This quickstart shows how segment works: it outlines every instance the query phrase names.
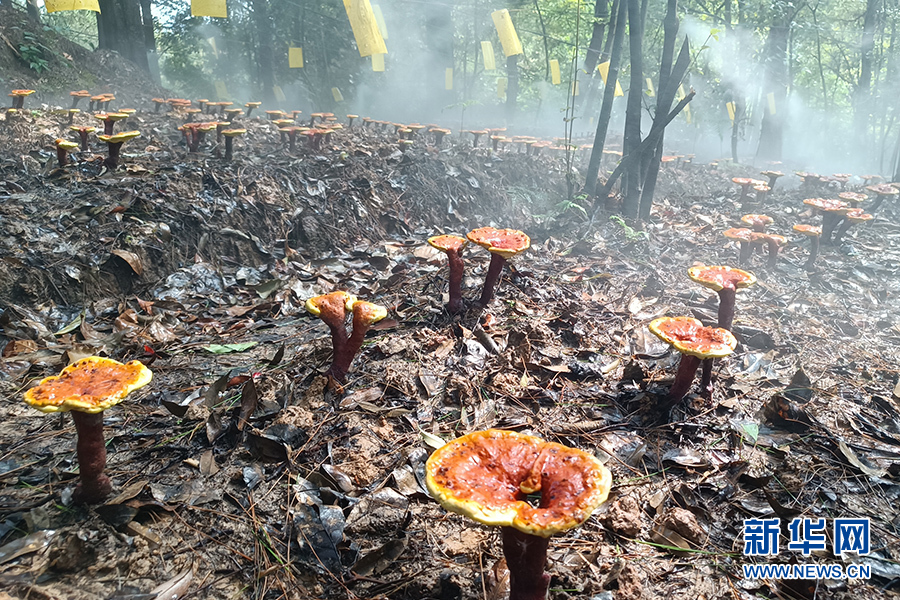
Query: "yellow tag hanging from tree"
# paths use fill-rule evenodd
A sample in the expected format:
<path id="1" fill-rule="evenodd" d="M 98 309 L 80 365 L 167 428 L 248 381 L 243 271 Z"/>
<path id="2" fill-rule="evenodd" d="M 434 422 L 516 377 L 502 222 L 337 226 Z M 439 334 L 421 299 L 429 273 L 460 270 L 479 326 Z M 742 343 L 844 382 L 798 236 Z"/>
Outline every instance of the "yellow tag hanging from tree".
<path id="1" fill-rule="evenodd" d="M 497 30 L 505 56 L 508 57 L 515 55 L 523 54 L 523 49 L 521 43 L 511 19 L 508 9 L 501 9 L 503 10 L 494 11 L 491 16 Z"/>
<path id="2" fill-rule="evenodd" d="M 733 122 L 735 119 L 735 106 L 733 102 L 727 102 L 726 106 L 730 120 Z"/>
<path id="3" fill-rule="evenodd" d="M 491 41 L 482 41 L 481 44 L 484 68 L 487 71 L 492 71 L 496 68 L 494 51 Z"/>
<path id="4" fill-rule="evenodd" d="M 777 114 L 776 113 L 775 95 L 773 91 L 767 94 L 768 108 L 771 115 Z"/>
<path id="5" fill-rule="evenodd" d="M 45 0 L 44 3 L 48 13 L 64 11 L 87 10 L 101 13 L 98 0 Z"/>
<path id="6" fill-rule="evenodd" d="M 226 0 L 191 0 L 191 15 L 194 17 L 205 17 L 228 18 Z"/>
<path id="7" fill-rule="evenodd" d="M 561 82 L 561 76 L 559 62 L 557 59 L 551 59 L 549 63 L 551 75 L 551 83 L 554 85 L 559 85 Z"/>
<path id="8" fill-rule="evenodd" d="M 361 58 L 376 54 L 387 54 L 387 49 L 380 31 L 369 0 L 343 0 L 345 8 Z"/>
<path id="9" fill-rule="evenodd" d="M 651 78 L 647 77 L 646 80 L 647 84 L 648 96 L 653 97 L 655 96 L 655 89 Z"/>
<path id="10" fill-rule="evenodd" d="M 445 90 L 453 90 L 453 68 L 445 68 Z"/>
<path id="11" fill-rule="evenodd" d="M 597 69 L 605 86 L 606 83 L 610 64 L 610 60 L 602 63 L 598 64 Z M 620 97 L 624 96 L 624 92 L 621 87 L 618 81 L 616 83 L 614 97 Z"/>
<path id="12" fill-rule="evenodd" d="M 285 94 L 281 87 L 278 85 L 273 85 L 273 94 L 277 102 L 282 103 L 287 101 Z"/>
<path id="13" fill-rule="evenodd" d="M 304 68 L 303 51 L 301 47 L 290 47 L 288 54 L 289 64 L 289 68 Z"/>
<path id="14" fill-rule="evenodd" d="M 344 99 L 340 90 L 336 87 L 332 87 L 331 89 L 334 100 L 339 103 L 344 101 Z"/>
<path id="15" fill-rule="evenodd" d="M 373 72 L 385 72 L 385 59 L 384 61 L 385 54 L 371 54 L 372 64 L 372 68 Z"/>

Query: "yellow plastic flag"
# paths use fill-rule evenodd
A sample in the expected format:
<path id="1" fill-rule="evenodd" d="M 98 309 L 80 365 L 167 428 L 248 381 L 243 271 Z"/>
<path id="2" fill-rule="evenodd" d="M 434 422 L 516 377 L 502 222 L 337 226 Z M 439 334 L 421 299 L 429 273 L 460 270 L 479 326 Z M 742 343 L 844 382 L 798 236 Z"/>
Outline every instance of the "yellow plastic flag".
<path id="1" fill-rule="evenodd" d="M 773 92 L 767 93 L 767 96 L 769 113 L 772 115 L 776 114 L 775 96 Z"/>
<path id="2" fill-rule="evenodd" d="M 551 59 L 549 63 L 551 75 L 551 81 L 553 85 L 560 85 L 561 81 L 560 67 L 557 59 Z"/>
<path id="3" fill-rule="evenodd" d="M 371 54 L 372 64 L 372 68 L 373 72 L 385 72 L 385 62 L 384 60 L 385 54 Z"/>
<path id="4" fill-rule="evenodd" d="M 506 93 L 508 80 L 504 77 L 498 77 L 497 80 L 497 96 L 502 99 Z"/>
<path id="5" fill-rule="evenodd" d="M 379 5 L 375 4 L 372 4 L 372 8 L 375 19 L 382 37 L 384 40 L 388 40 L 388 35 L 382 11 Z"/>
<path id="6" fill-rule="evenodd" d="M 375 54 L 386 54 L 387 50 L 384 40 L 380 32 L 369 0 L 343 0 L 345 8 L 361 58 Z"/>
<path id="7" fill-rule="evenodd" d="M 218 99 L 224 101 L 228 99 L 228 93 L 227 88 L 224 81 L 218 80 L 214 82 L 216 92 Z"/>
<path id="8" fill-rule="evenodd" d="M 570 87 L 570 95 L 578 96 L 580 93 L 579 87 L 579 83 L 576 79 Z"/>
<path id="9" fill-rule="evenodd" d="M 677 91 L 676 98 L 679 102 L 680 101 L 685 97 L 684 87 L 683 89 L 683 85 L 684 84 L 680 85 Z"/>
<path id="10" fill-rule="evenodd" d="M 647 77 L 646 80 L 647 84 L 648 96 L 653 97 L 655 96 L 655 91 L 653 83 L 651 78 Z"/>
<path id="11" fill-rule="evenodd" d="M 692 119 L 691 114 L 690 105 L 686 105 L 684 109 L 684 112 L 687 124 L 691 124 L 692 123 Z"/>
<path id="12" fill-rule="evenodd" d="M 341 92 L 340 91 L 337 87 L 332 87 L 331 89 L 333 97 L 336 103 L 337 102 L 343 102 L 344 99 Z"/>
<path id="13" fill-rule="evenodd" d="M 445 90 L 453 90 L 453 68 L 445 68 Z"/>
<path id="14" fill-rule="evenodd" d="M 730 120 L 734 122 L 735 116 L 735 107 L 733 102 L 727 102 L 726 106 Z"/>
<path id="15" fill-rule="evenodd" d="M 505 56 L 509 57 L 514 55 L 523 54 L 523 49 L 507 8 L 502 10 L 494 11 L 491 16 L 497 30 Z"/>
<path id="16" fill-rule="evenodd" d="M 490 41 L 482 41 L 481 44 L 483 58 L 484 68 L 488 72 L 496 69 L 495 61 L 495 57 L 492 44 Z"/>
<path id="17" fill-rule="evenodd" d="M 206 17 L 227 18 L 227 11 L 226 0 L 191 0 L 191 15 L 195 17 Z"/>
<path id="18" fill-rule="evenodd" d="M 301 47 L 289 47 L 288 57 L 289 61 L 289 68 L 304 68 L 303 51 Z"/>
<path id="19" fill-rule="evenodd" d="M 210 37 L 206 39 L 206 40 L 213 50 L 217 58 L 218 56 L 218 52 L 215 37 Z"/>
<path id="20" fill-rule="evenodd" d="M 45 0 L 44 4 L 48 13 L 63 11 L 86 10 L 94 11 L 100 13 L 100 9 L 98 0 Z"/>
<path id="21" fill-rule="evenodd" d="M 610 64 L 610 60 L 602 63 L 598 64 L 597 68 L 600 73 L 604 86 L 606 83 Z M 624 96 L 624 92 L 621 87 L 617 80 L 615 90 L 614 97 L 620 97 Z"/>
<path id="22" fill-rule="evenodd" d="M 286 102 L 287 99 L 282 88 L 278 85 L 273 85 L 273 94 L 277 102 L 282 103 Z"/>

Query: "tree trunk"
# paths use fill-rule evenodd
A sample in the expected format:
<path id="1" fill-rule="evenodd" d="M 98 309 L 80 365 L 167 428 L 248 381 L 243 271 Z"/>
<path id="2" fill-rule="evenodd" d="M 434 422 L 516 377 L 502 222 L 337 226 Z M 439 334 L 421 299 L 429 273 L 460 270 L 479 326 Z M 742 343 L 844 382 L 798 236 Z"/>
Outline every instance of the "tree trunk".
<path id="1" fill-rule="evenodd" d="M 627 9 L 627 0 L 620 0 L 616 16 L 616 23 L 611 50 L 610 63 L 594 140 L 585 181 L 585 191 L 589 196 L 593 196 L 596 188 L 598 174 L 608 129 L 618 75 L 624 37 L 625 25 L 625 17 Z"/>
<path id="2" fill-rule="evenodd" d="M 445 74 L 447 68 L 454 68 L 454 33 L 452 15 L 453 4 L 431 1 L 424 5 L 425 15 L 424 25 L 426 38 L 424 42 L 430 56 L 427 80 L 426 98 L 439 98 L 442 106 L 452 104 L 453 90 L 445 90 Z"/>
<path id="3" fill-rule="evenodd" d="M 772 114 L 767 108 L 768 102 L 762 102 L 763 114 L 757 156 L 760 160 L 773 161 L 781 160 L 782 156 L 785 116 L 785 102 L 787 91 L 787 72 L 786 59 L 791 17 L 787 12 L 787 7 L 779 6 L 778 11 L 773 18 L 765 47 L 765 83 L 762 94 L 774 93 L 776 113 Z"/>
<path id="4" fill-rule="evenodd" d="M 613 0 L 611 12 L 607 13 L 609 25 L 602 51 L 598 57 L 597 62 L 593 68 L 589 70 L 587 68 L 587 62 L 585 66 L 588 77 L 588 88 L 584 101 L 582 115 L 591 115 L 593 112 L 598 89 L 602 79 L 597 72 L 596 65 L 601 63 L 610 58 L 611 48 L 615 33 L 620 0 Z M 605 1 L 603 7 L 609 10 Z"/>
<path id="5" fill-rule="evenodd" d="M 875 33 L 877 14 L 881 0 L 867 0 L 863 26 L 863 31 L 860 46 L 860 74 L 858 84 L 854 94 L 854 129 L 860 139 L 865 140 L 868 129 L 871 110 L 871 92 L 873 73 L 873 57 L 875 45 Z M 864 148 L 870 146 L 866 143 Z"/>
<path id="6" fill-rule="evenodd" d="M 664 118 L 668 113 L 671 107 L 671 99 L 664 97 L 669 87 L 669 80 L 672 74 L 672 65 L 674 58 L 674 46 L 677 38 L 679 26 L 677 14 L 677 0 L 668 0 L 666 15 L 664 19 L 664 40 L 657 89 L 657 103 L 654 121 Z M 655 149 L 652 154 L 648 152 L 649 162 L 643 166 L 644 184 L 641 195 L 639 215 L 642 220 L 649 217 L 658 176 L 664 143 L 664 130 Z"/>
<path id="7" fill-rule="evenodd" d="M 149 66 L 139 2 L 135 0 L 99 0 L 100 13 L 95 13 L 98 27 L 98 48 L 116 51 L 145 71 L 149 73 Z"/>
<path id="8" fill-rule="evenodd" d="M 519 55 L 507 56 L 507 86 L 506 111 L 508 124 L 512 124 L 515 116 L 518 91 L 519 87 L 518 59 Z"/>
<path id="9" fill-rule="evenodd" d="M 641 0 L 627 0 L 628 10 L 631 78 L 627 101 L 623 148 L 623 159 L 636 152 L 641 142 L 641 114 L 643 91 L 643 76 Z M 630 219 L 638 216 L 642 186 L 641 173 L 642 160 L 631 161 L 631 166 L 625 172 L 623 189 L 624 193 L 623 214 Z"/>
<path id="10" fill-rule="evenodd" d="M 142 26 L 144 34 L 144 42 L 147 52 L 149 71 L 154 82 L 158 85 L 160 84 L 159 64 L 156 44 L 155 39 L 154 23 L 152 13 L 152 4 L 151 0 L 140 0 L 140 5 Z"/>
<path id="11" fill-rule="evenodd" d="M 253 18 L 258 40 L 257 50 L 258 84 L 262 89 L 261 99 L 266 104 L 275 104 L 274 89 L 275 82 L 274 78 L 273 51 L 272 45 L 274 36 L 272 23 L 269 14 L 266 0 L 252 0 Z"/>
<path id="12" fill-rule="evenodd" d="M 39 9 L 37 5 L 37 0 L 26 0 L 26 9 L 28 17 L 39 24 L 41 22 Z"/>

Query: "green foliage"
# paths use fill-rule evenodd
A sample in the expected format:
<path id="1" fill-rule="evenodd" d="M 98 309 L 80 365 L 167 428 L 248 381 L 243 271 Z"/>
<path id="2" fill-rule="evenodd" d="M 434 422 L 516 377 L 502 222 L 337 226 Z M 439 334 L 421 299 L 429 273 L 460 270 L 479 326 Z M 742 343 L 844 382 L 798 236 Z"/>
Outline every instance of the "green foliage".
<path id="1" fill-rule="evenodd" d="M 626 240 L 630 242 L 639 241 L 649 241 L 649 235 L 644 231 L 637 231 L 627 224 L 623 218 L 617 215 L 610 215 L 609 220 L 620 226 L 625 236 Z"/>
<path id="2" fill-rule="evenodd" d="M 44 51 L 51 52 L 49 48 L 40 43 L 34 35 L 28 31 L 24 31 L 22 35 L 23 40 L 18 47 L 19 53 L 21 60 L 37 73 L 40 73 L 49 70 L 49 62 L 45 57 Z"/>

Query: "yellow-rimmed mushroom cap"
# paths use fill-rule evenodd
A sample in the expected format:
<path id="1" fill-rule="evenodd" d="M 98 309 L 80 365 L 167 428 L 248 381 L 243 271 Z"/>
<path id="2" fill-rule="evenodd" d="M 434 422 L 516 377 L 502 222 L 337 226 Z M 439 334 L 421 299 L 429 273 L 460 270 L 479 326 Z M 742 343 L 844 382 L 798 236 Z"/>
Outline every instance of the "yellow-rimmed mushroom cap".
<path id="1" fill-rule="evenodd" d="M 25 97 L 35 93 L 35 90 L 15 89 L 17 90 L 12 90 L 9 96 L 18 97 Z"/>
<path id="2" fill-rule="evenodd" d="M 820 210 L 827 211 L 842 208 L 849 208 L 849 205 L 844 201 L 836 199 L 813 198 L 803 199 L 803 204 L 816 208 Z"/>
<path id="3" fill-rule="evenodd" d="M 93 356 L 84 358 L 63 369 L 60 374 L 43 379 L 38 385 L 25 392 L 24 400 L 34 408 L 46 413 L 73 411 L 89 413 L 99 413 L 119 403 L 131 392 L 149 383 L 152 378 L 152 372 L 137 360 L 124 364 L 114 360 Z"/>
<path id="4" fill-rule="evenodd" d="M 138 137 L 142 134 L 136 130 L 134 131 L 123 132 L 112 135 L 105 135 L 101 134 L 96 137 L 102 141 L 108 143 L 121 143 Z"/>
<path id="5" fill-rule="evenodd" d="M 870 221 L 874 219 L 873 215 L 865 213 L 864 209 L 860 208 L 856 209 L 852 209 L 846 213 L 846 217 L 848 221 L 855 223 L 860 223 Z"/>
<path id="6" fill-rule="evenodd" d="M 115 112 L 117 113 L 98 113 L 93 116 L 100 120 L 109 120 L 116 121 L 126 119 L 129 115 L 126 113 Z"/>
<path id="7" fill-rule="evenodd" d="M 704 327 L 700 321 L 691 317 L 661 317 L 652 321 L 649 326 L 649 330 L 662 340 L 670 345 L 681 353 L 704 359 L 709 358 L 721 358 L 729 355 L 736 349 L 737 341 L 731 332 L 722 328 Z"/>
<path id="8" fill-rule="evenodd" d="M 688 275 L 690 279 L 712 290 L 717 292 L 727 287 L 731 287 L 737 289 L 745 288 L 755 284 L 757 280 L 754 274 L 740 269 L 724 266 L 696 266 L 688 269 Z"/>
<path id="9" fill-rule="evenodd" d="M 354 328 L 359 324 L 368 327 L 380 321 L 386 317 L 388 313 L 385 307 L 367 301 L 355 300 L 350 307 L 353 312 L 353 316 Z"/>
<path id="10" fill-rule="evenodd" d="M 466 234 L 469 241 L 483 247 L 492 253 L 498 254 L 504 258 L 508 259 L 530 248 L 530 238 L 523 232 L 512 229 L 498 229 L 491 227 L 481 227 Z"/>
<path id="11" fill-rule="evenodd" d="M 77 149 L 80 145 L 78 143 L 58 138 L 55 142 L 56 147 L 69 151 Z"/>
<path id="12" fill-rule="evenodd" d="M 96 127 L 91 126 L 71 125 L 69 128 L 70 130 L 78 132 L 84 131 L 90 133 L 96 130 Z"/>
<path id="13" fill-rule="evenodd" d="M 774 222 L 773 218 L 767 215 L 759 214 L 746 214 L 741 217 L 742 222 L 752 227 L 765 227 L 772 224 Z"/>
<path id="14" fill-rule="evenodd" d="M 258 101 L 253 101 L 255 102 L 246 102 L 244 106 L 248 108 L 257 108 L 261 106 L 262 102 Z"/>
<path id="15" fill-rule="evenodd" d="M 336 291 L 330 293 L 314 297 L 307 300 L 305 304 L 307 311 L 316 316 L 323 317 L 338 317 L 342 320 L 348 311 L 352 310 L 353 305 L 357 301 L 356 297 L 345 291 Z"/>
<path id="16" fill-rule="evenodd" d="M 247 129 L 226 129 L 221 132 L 223 136 L 228 137 L 237 137 L 245 134 Z"/>
<path id="17" fill-rule="evenodd" d="M 458 252 L 462 250 L 468 242 L 466 238 L 454 235 L 439 235 L 437 236 L 433 236 L 427 239 L 427 243 L 436 249 L 445 252 Z"/>
<path id="18" fill-rule="evenodd" d="M 531 535 L 547 537 L 575 527 L 587 520 L 596 508 L 606 500 L 612 483 L 611 473 L 593 456 L 583 451 L 512 431 L 486 430 L 471 433 L 450 442 L 434 452 L 426 462 L 426 483 L 429 493 L 446 509 L 487 525 L 508 526 Z M 536 507 L 526 501 L 526 495 L 541 492 L 541 507 Z"/>

